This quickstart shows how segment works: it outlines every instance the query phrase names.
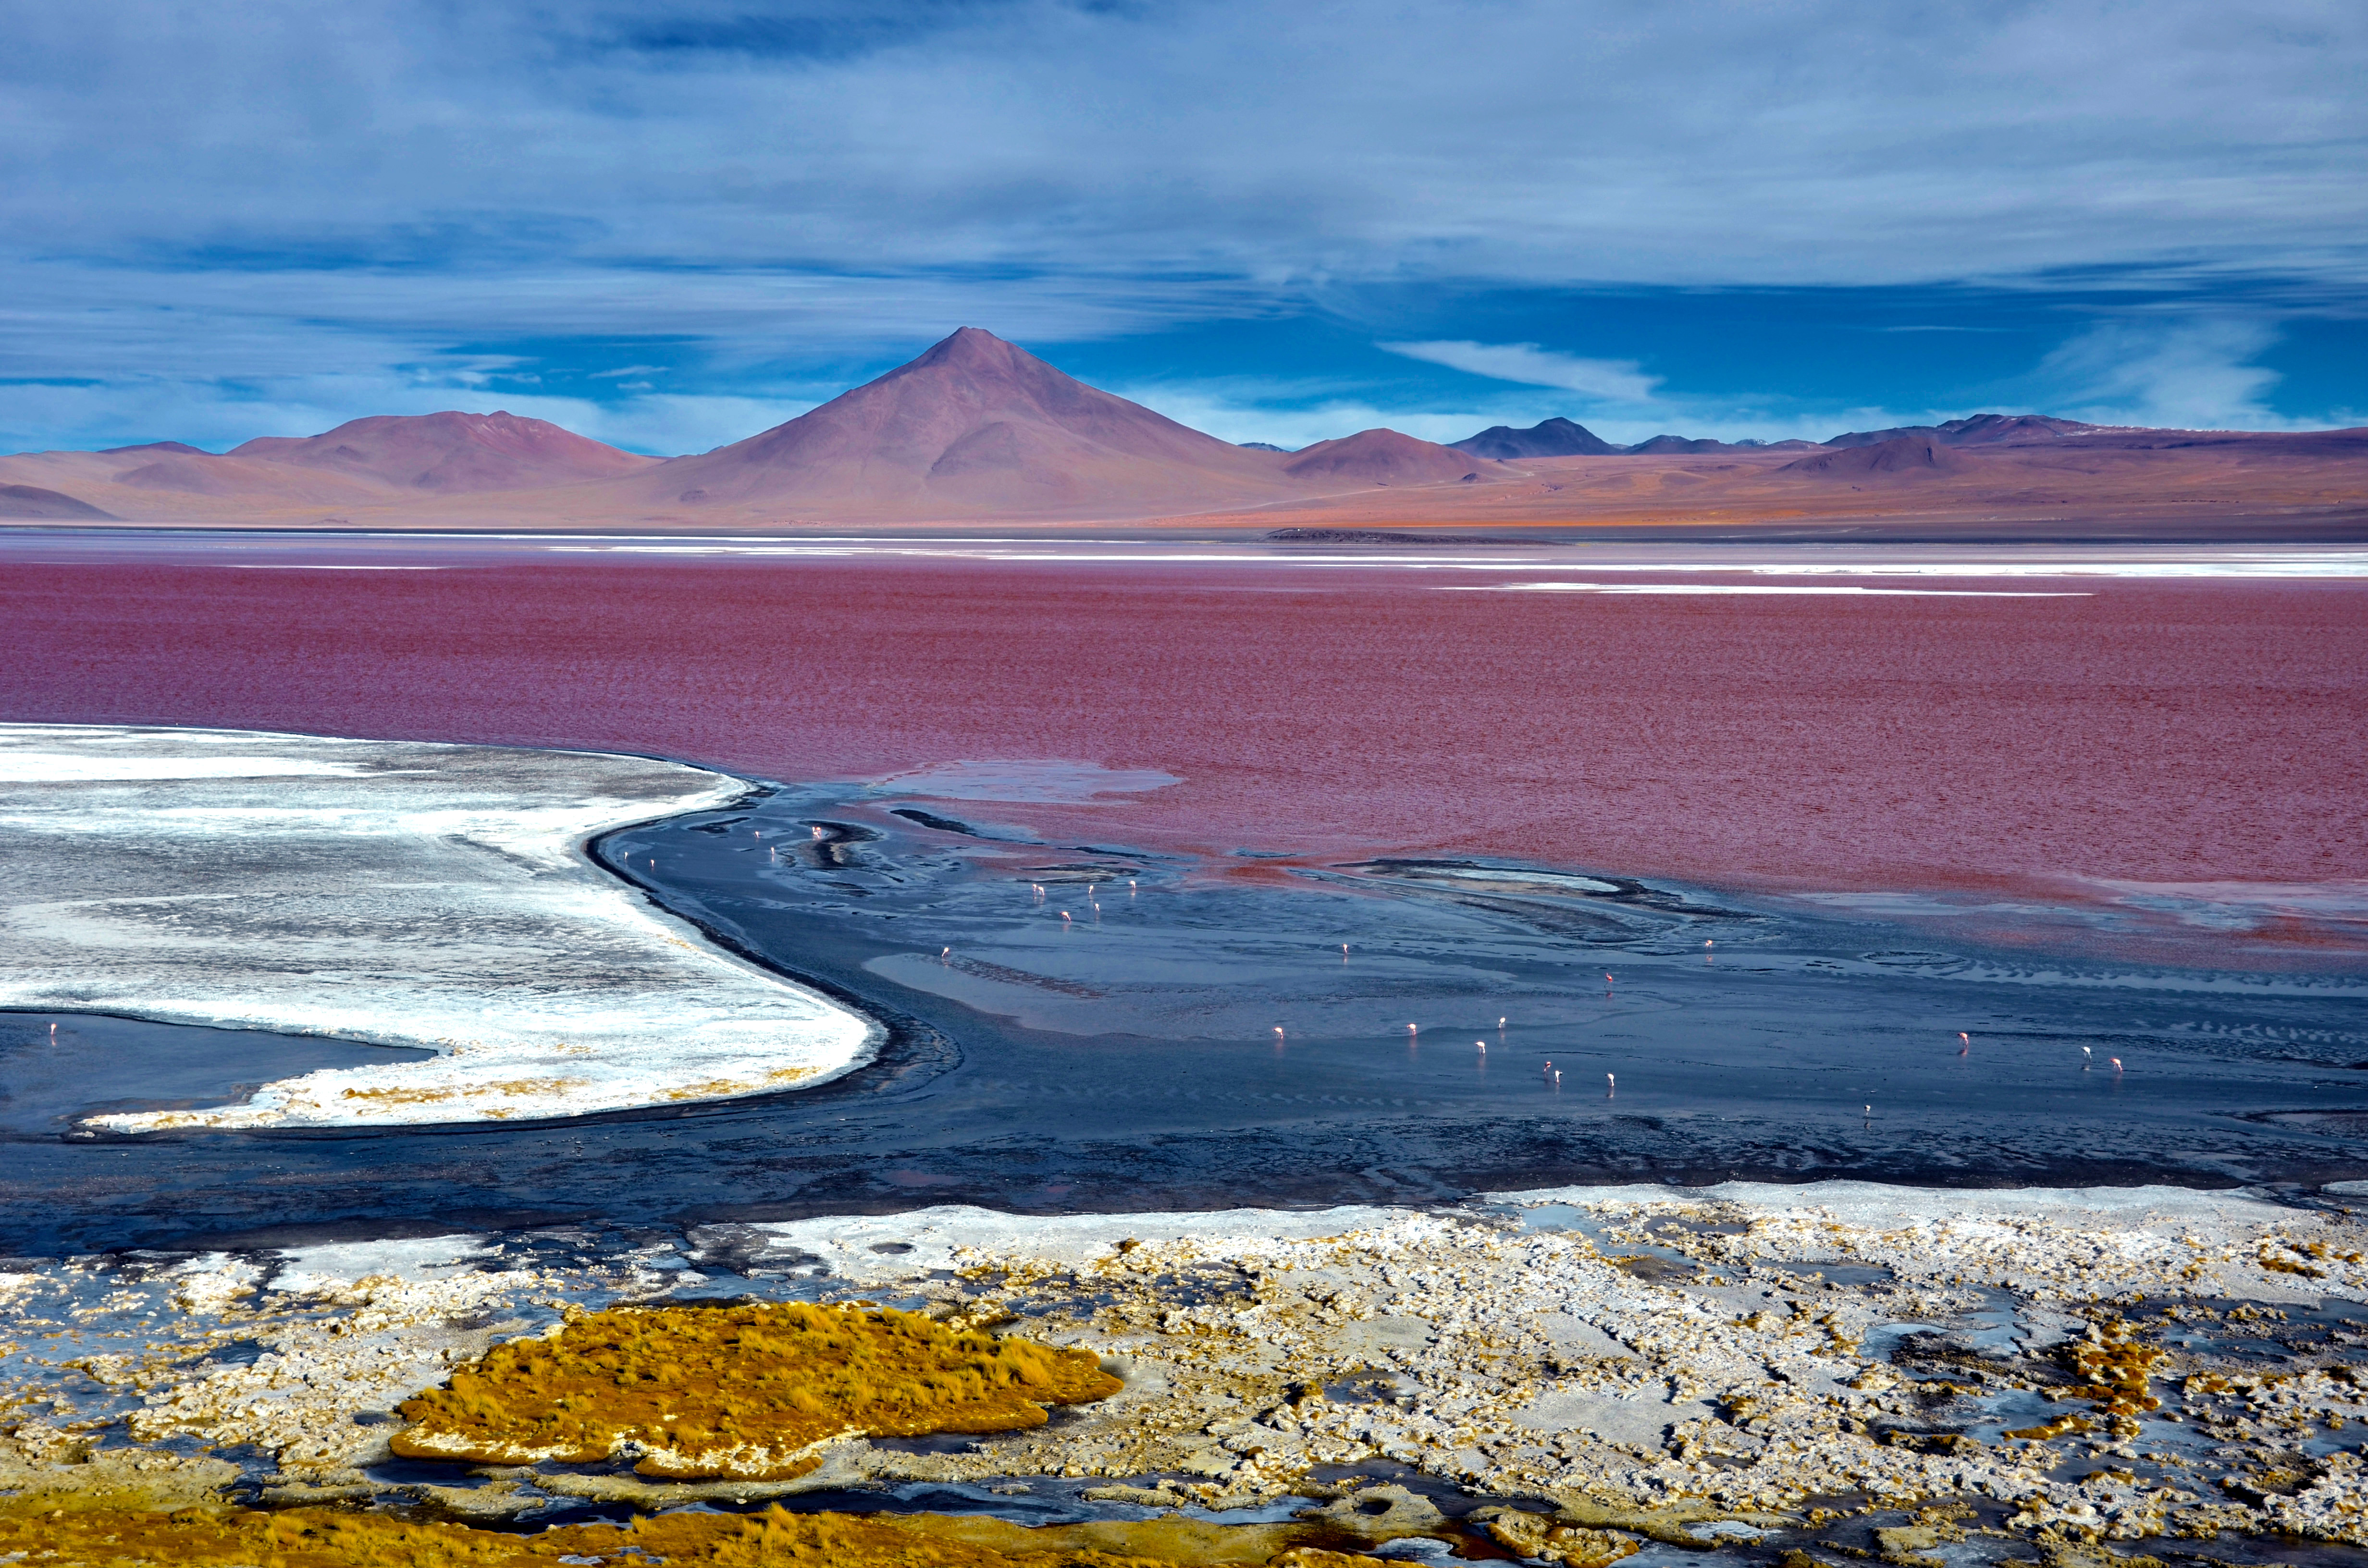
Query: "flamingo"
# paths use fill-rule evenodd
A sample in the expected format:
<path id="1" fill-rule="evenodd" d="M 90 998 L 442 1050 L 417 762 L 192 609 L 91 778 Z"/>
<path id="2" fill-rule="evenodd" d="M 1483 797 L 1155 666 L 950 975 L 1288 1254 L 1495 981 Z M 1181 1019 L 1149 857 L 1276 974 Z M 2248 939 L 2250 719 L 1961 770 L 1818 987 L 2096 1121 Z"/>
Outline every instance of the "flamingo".
<path id="1" fill-rule="evenodd" d="M 1484 1054 L 1487 1048 L 1486 1043 L 1485 1040 L 1475 1040 L 1475 1048 Z"/>
<path id="2" fill-rule="evenodd" d="M 1281 1026 L 1275 1026 L 1271 1031 L 1277 1036 L 1279 1044 L 1286 1039 L 1284 1028 Z"/>
<path id="3" fill-rule="evenodd" d="M 1059 913 L 1065 925 L 1071 923 L 1072 917 L 1069 911 L 1064 910 Z"/>
<path id="4" fill-rule="evenodd" d="M 1616 1094 L 1616 1074 L 1607 1072 L 1606 1075 L 1608 1092 Z"/>
<path id="5" fill-rule="evenodd" d="M 2118 1074 L 2123 1070 L 2122 1060 L 2116 1056 L 2109 1059 L 2114 1071 Z"/>

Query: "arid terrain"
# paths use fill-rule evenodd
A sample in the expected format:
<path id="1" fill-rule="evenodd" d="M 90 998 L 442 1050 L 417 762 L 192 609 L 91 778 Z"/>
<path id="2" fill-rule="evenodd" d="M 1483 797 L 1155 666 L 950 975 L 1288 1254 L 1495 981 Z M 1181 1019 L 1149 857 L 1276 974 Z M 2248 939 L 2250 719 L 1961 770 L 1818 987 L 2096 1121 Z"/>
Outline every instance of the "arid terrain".
<path id="1" fill-rule="evenodd" d="M 2351 538 L 2368 528 L 2368 429 L 2288 433 L 2133 429 L 2000 415 L 1762 448 L 1667 436 L 1617 449 L 1567 421 L 1485 432 L 1450 447 L 1377 428 L 1292 452 L 1234 446 L 1084 383 L 986 332 L 965 327 L 913 361 L 794 419 L 715 451 L 660 460 L 620 451 L 541 421 L 498 413 L 365 417 L 311 438 L 256 438 L 220 456 L 171 441 L 92 452 L 42 452 L 0 458 L 0 520 L 17 523 L 591 531 L 722 534 L 983 526 L 1268 531 L 1286 528 L 1417 529 L 1830 528 L 2175 537 L 2201 532 L 2295 539 Z"/>

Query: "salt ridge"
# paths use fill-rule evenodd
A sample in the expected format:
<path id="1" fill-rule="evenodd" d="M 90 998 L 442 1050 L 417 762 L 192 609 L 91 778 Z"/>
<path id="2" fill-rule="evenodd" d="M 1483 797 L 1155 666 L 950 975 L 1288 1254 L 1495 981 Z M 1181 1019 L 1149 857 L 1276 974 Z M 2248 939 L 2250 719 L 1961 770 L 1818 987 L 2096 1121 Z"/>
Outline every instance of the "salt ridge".
<path id="1" fill-rule="evenodd" d="M 0 907 L 0 1007 L 85 1012 L 434 1049 L 435 1059 L 313 1073 L 264 1085 L 245 1105 L 98 1115 L 85 1125 L 123 1132 L 286 1126 L 383 1126 L 581 1115 L 812 1086 L 869 1060 L 882 1031 L 862 1015 L 723 951 L 592 864 L 584 849 L 590 836 L 630 823 L 723 805 L 747 790 L 746 781 L 682 765 L 622 756 L 171 728 L 0 725 L 0 863 L 9 873 Z"/>

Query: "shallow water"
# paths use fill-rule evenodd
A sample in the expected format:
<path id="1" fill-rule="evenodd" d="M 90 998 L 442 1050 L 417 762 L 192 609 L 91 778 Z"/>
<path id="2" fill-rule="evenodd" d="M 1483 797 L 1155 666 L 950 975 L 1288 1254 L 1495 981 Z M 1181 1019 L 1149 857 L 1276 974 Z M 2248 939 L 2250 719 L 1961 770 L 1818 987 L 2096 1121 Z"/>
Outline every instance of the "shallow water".
<path id="1" fill-rule="evenodd" d="M 1830 586 L 1837 576 L 1916 594 L 1851 597 L 1453 592 L 1520 586 L 1540 553 L 1090 541 L 470 540 L 116 531 L 99 538 L 0 530 L 0 610 L 41 632 L 0 666 L 0 712 L 19 719 L 127 721 L 655 753 L 757 778 L 871 778 L 965 759 L 1073 758 L 1178 779 L 1128 804 L 1046 806 L 1038 818 L 1056 836 L 1092 840 L 1117 815 L 1126 842 L 1178 850 L 1505 856 L 1735 886 L 1906 900 L 1894 917 L 1986 926 L 1985 940 L 2071 941 L 2089 923 L 2189 931 L 2214 922 L 2260 966 L 2358 967 L 2368 948 L 2368 841 L 2353 831 L 2365 789 L 2356 741 L 2368 667 L 2357 552 L 1888 550 L 1774 543 L 1549 550 L 1642 586 Z"/>
<path id="2" fill-rule="evenodd" d="M 0 1143 L 25 1138 L 52 1139 L 70 1134 L 81 1117 L 122 1112 L 186 1108 L 238 1102 L 264 1083 L 314 1071 L 428 1059 L 434 1052 L 243 1029 L 198 1028 L 91 1014 L 0 1011 Z"/>
<path id="3" fill-rule="evenodd" d="M 452 1224 L 493 1228 L 583 1218 L 626 1229 L 967 1201 L 1021 1211 L 1456 1200 L 1470 1192 L 1597 1180 L 1857 1177 L 1947 1186 L 2308 1183 L 2368 1175 L 2352 1127 L 2368 1103 L 2368 984 L 2342 973 L 2242 973 L 1946 944 L 1870 915 L 1623 878 L 1612 870 L 1440 860 L 1307 864 L 1024 841 L 1030 806 L 856 786 L 778 788 L 739 807 L 622 831 L 598 846 L 606 861 L 723 938 L 887 1019 L 894 1035 L 876 1065 L 821 1091 L 595 1119 L 360 1134 L 289 1133 L 16 1143 L 0 1190 L 8 1246 L 34 1253 Z M 91 1101 L 131 1095 L 120 1058 L 91 1054 Z"/>

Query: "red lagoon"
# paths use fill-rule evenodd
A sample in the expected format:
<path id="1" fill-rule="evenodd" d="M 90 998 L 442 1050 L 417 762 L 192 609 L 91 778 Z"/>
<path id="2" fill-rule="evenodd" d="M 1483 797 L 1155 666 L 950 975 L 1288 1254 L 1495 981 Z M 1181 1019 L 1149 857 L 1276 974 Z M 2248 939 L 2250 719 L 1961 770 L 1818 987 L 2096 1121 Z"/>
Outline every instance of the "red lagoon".
<path id="1" fill-rule="evenodd" d="M 1763 889 L 2053 888 L 2075 877 L 2158 883 L 2315 883 L 2368 877 L 2368 590 L 2343 584 L 2081 581 L 2078 597 L 1600 596 L 1443 591 L 1428 574 L 1288 573 L 1272 567 L 742 560 L 520 563 L 422 571 L 256 571 L 177 564 L 11 565 L 0 584 L 11 649 L 0 667 L 0 713 L 14 721 L 143 722 L 655 752 L 779 778 L 863 778 L 959 759 L 1062 758 L 1168 772 L 1181 783 L 1105 805 L 1005 809 L 1051 835 L 1198 850 L 1484 855 Z"/>

